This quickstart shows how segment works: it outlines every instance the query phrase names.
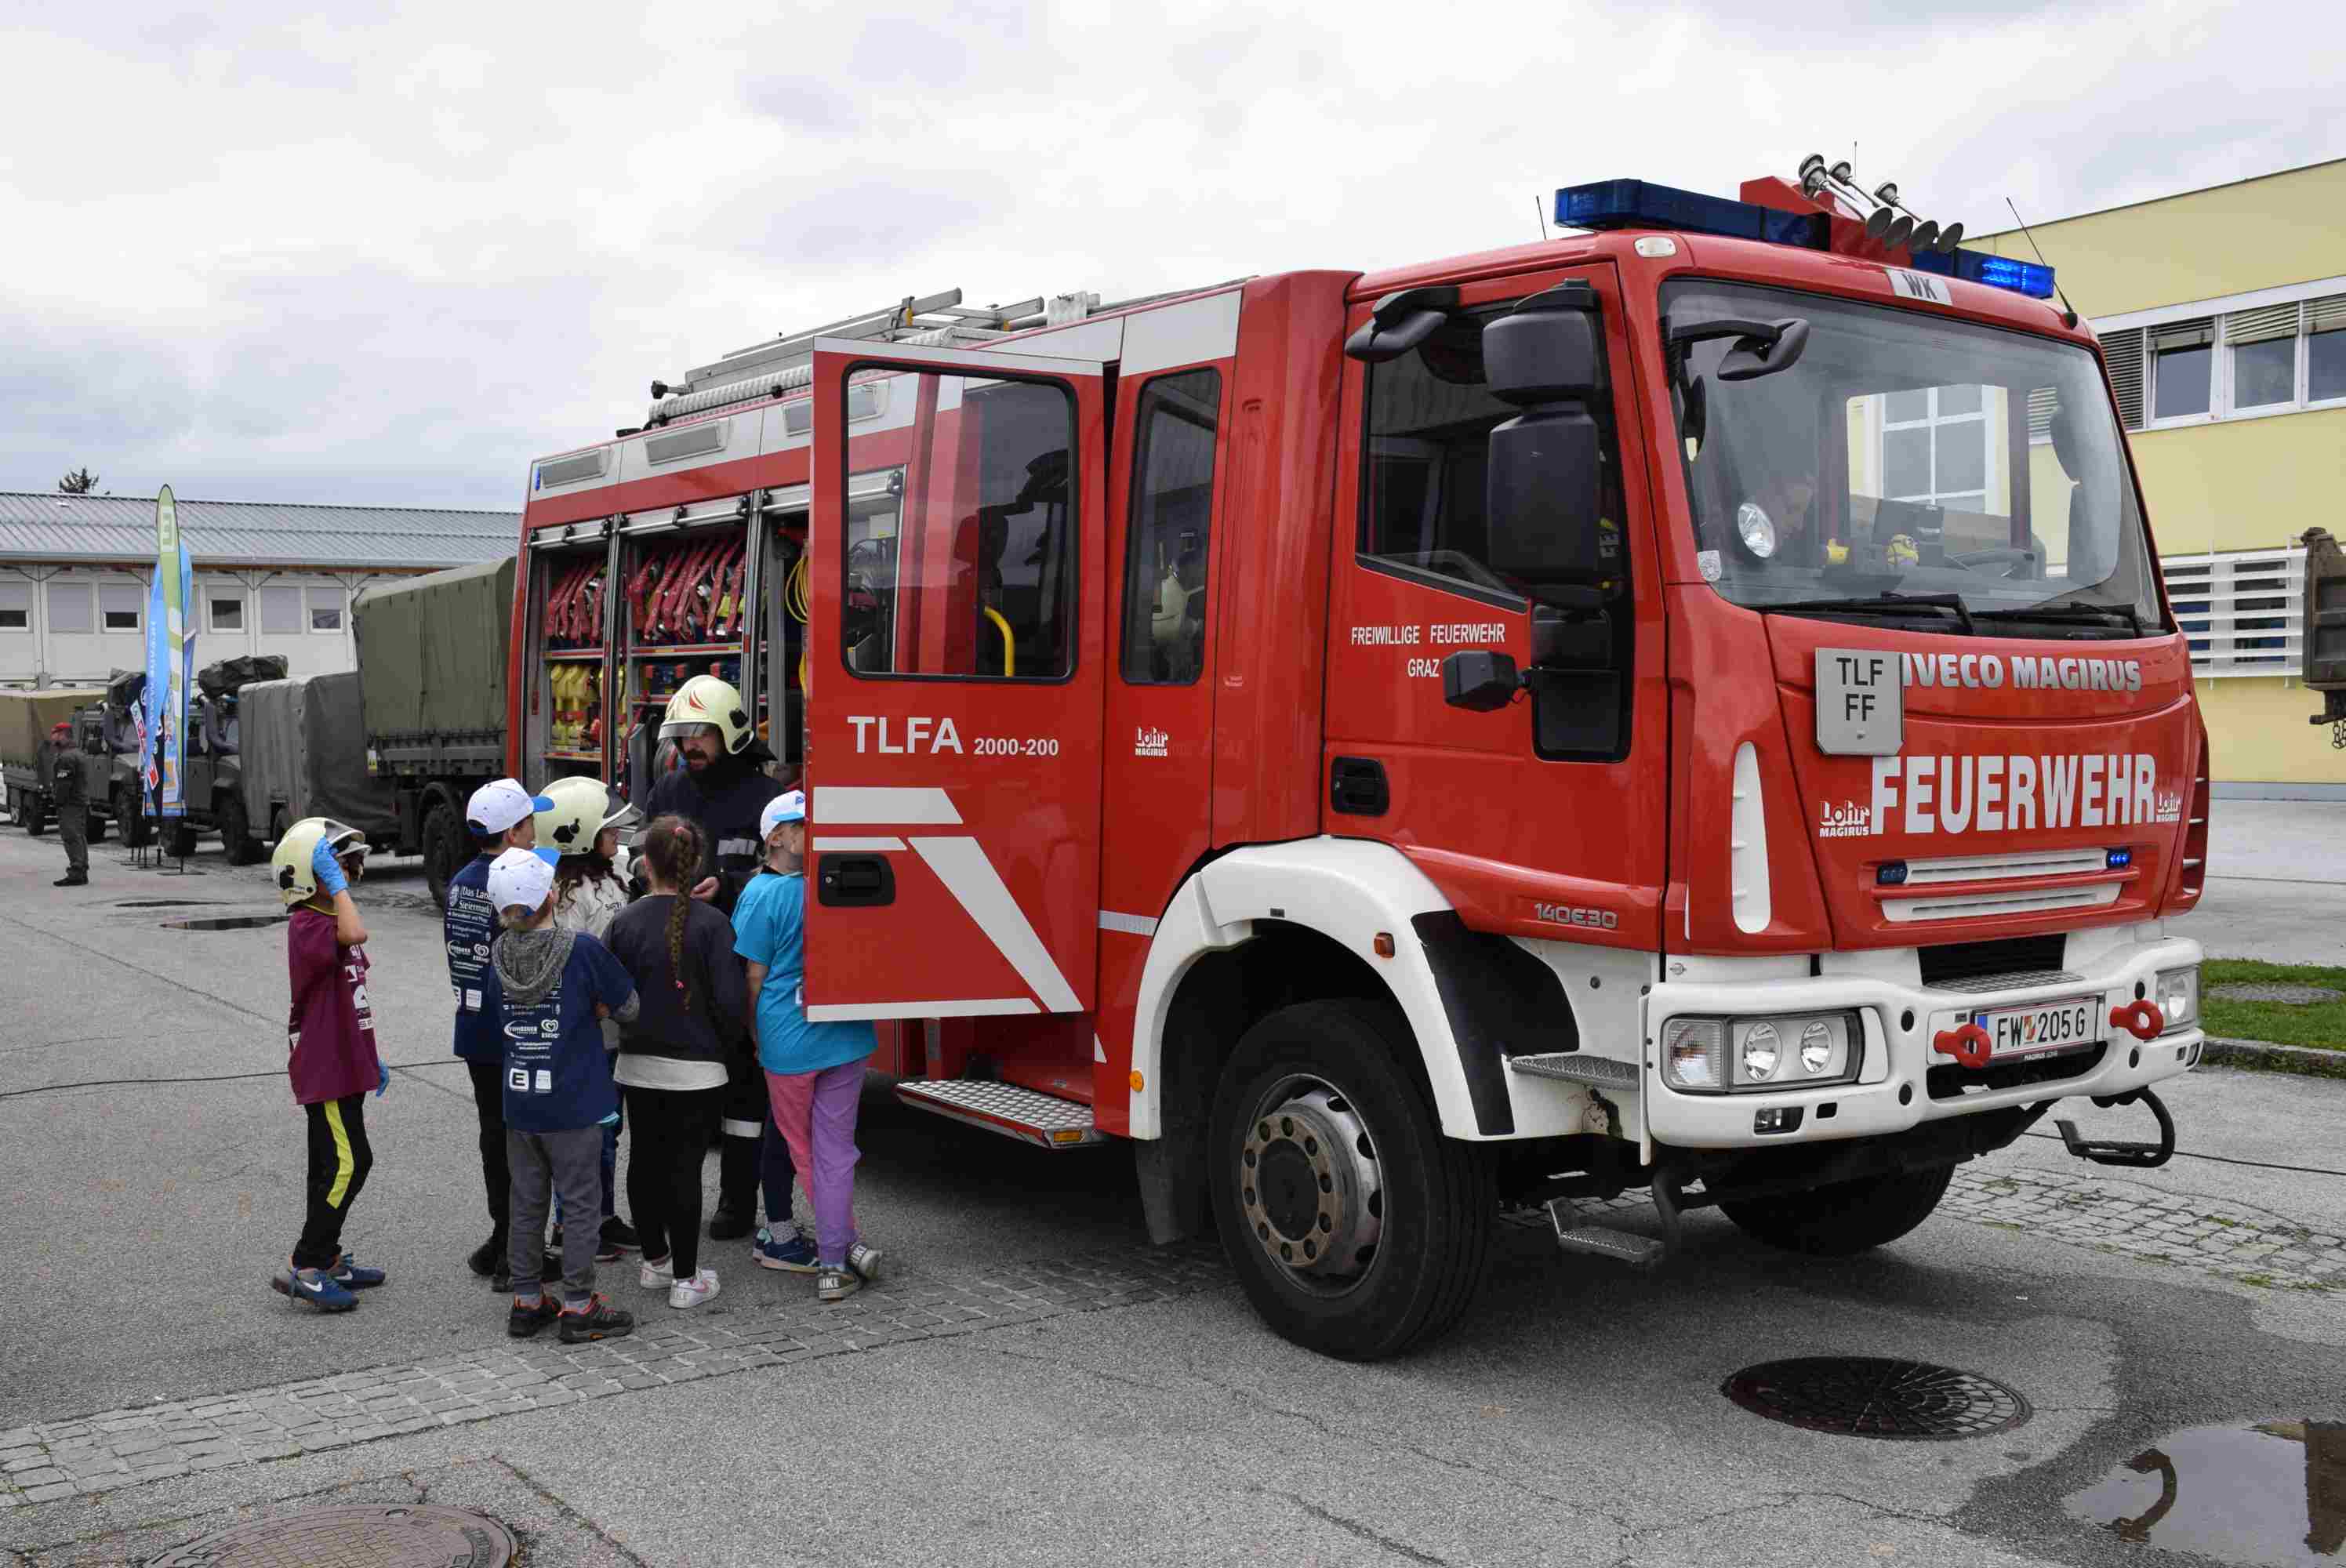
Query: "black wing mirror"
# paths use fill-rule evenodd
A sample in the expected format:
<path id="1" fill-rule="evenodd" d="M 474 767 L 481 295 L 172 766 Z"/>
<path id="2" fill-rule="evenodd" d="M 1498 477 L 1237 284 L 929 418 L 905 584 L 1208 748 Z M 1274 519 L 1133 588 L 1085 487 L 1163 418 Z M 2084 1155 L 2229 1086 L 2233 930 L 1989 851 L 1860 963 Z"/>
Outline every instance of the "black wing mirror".
<path id="1" fill-rule="evenodd" d="M 1668 336 L 1672 348 L 1680 350 L 1695 342 L 1719 338 L 1733 338 L 1737 340 L 1721 360 L 1717 373 L 1721 381 L 1739 382 L 1782 372 L 1799 361 L 1809 340 L 1810 323 L 1803 318 L 1790 318 L 1766 322 L 1721 318 L 1674 330 Z"/>
<path id="2" fill-rule="evenodd" d="M 1456 286 L 1423 286 L 1400 290 L 1378 300 L 1368 321 L 1347 340 L 1344 351 L 1348 356 L 1370 363 L 1386 362 L 1417 348 L 1450 318 L 1458 306 L 1461 292 Z"/>
<path id="3" fill-rule="evenodd" d="M 1488 648 L 1453 652 L 1441 665 L 1444 702 L 1451 706 L 1481 712 L 1494 711 L 1509 704 L 1524 683 L 1512 656 Z"/>

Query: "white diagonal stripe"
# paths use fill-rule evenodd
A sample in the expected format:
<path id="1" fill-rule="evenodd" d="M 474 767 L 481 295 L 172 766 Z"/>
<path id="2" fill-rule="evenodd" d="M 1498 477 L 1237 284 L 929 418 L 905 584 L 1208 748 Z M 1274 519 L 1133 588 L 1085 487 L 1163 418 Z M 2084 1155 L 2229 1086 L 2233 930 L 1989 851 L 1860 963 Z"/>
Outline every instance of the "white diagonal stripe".
<path id="1" fill-rule="evenodd" d="M 858 1003 L 807 1006 L 805 1012 L 810 1022 L 815 1022 L 1031 1014 L 1043 1011 L 1032 998 L 1013 998 L 941 1000 L 878 1003 Z"/>
<path id="2" fill-rule="evenodd" d="M 1049 1013 L 1081 1012 L 1082 1005 L 975 837 L 914 837 L 909 842 L 1013 966 Z"/>
<path id="3" fill-rule="evenodd" d="M 964 820 L 944 789 L 920 788 L 860 787 L 821 786 L 815 790 L 813 818 L 822 826 L 903 824 L 927 826 L 961 825 Z"/>
<path id="4" fill-rule="evenodd" d="M 907 848 L 903 840 L 894 837 L 867 837 L 833 836 L 814 838 L 811 848 L 820 852 L 858 852 L 899 851 Z"/>
<path id="5" fill-rule="evenodd" d="M 1103 910 L 1098 911 L 1097 924 L 1099 930 L 1145 936 L 1154 936 L 1158 922 L 1157 918 Z"/>

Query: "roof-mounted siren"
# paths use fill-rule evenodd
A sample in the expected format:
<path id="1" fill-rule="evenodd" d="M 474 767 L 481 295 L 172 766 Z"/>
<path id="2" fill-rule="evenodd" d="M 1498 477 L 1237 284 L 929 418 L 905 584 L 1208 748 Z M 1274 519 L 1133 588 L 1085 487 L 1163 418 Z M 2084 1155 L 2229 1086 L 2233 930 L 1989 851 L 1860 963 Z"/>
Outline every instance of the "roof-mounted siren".
<path id="1" fill-rule="evenodd" d="M 1799 168 L 1800 189 L 1812 200 L 1826 201 L 1837 198 L 1863 216 L 1867 237 L 1888 246 L 1921 252 L 1934 249 L 1952 252 L 1964 232 L 1960 223 L 1943 229 L 1934 222 L 1921 219 L 1899 201 L 1896 184 L 1886 182 L 1870 194 L 1855 183 L 1849 160 L 1828 165 L 1821 154 L 1810 154 Z"/>

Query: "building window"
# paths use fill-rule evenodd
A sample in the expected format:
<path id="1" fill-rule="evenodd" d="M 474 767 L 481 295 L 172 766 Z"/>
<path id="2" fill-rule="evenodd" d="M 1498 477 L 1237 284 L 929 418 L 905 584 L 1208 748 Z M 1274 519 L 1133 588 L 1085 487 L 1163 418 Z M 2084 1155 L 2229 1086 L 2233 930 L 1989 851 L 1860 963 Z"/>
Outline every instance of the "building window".
<path id="1" fill-rule="evenodd" d="M 302 592 L 298 586 L 264 586 L 259 590 L 261 632 L 270 636 L 299 635 L 304 628 Z"/>
<path id="2" fill-rule="evenodd" d="M 60 634 L 87 634 L 94 629 L 91 587 L 87 582 L 54 580 L 47 585 L 46 598 L 48 628 L 51 632 Z"/>
<path id="3" fill-rule="evenodd" d="M 100 585 L 97 591 L 103 630 L 114 633 L 138 633 L 142 627 L 142 613 L 148 590 L 138 585 Z"/>
<path id="4" fill-rule="evenodd" d="M 343 627 L 344 596 L 341 589 L 313 587 L 307 590 L 308 616 L 308 627 L 311 632 L 340 634 Z"/>
<path id="5" fill-rule="evenodd" d="M 1888 393 L 1884 401 L 1882 453 L 1882 494 L 1889 498 L 1975 513 L 1985 512 L 1990 423 L 1985 412 L 1981 385 L 1953 385 Z"/>
<path id="6" fill-rule="evenodd" d="M 28 630 L 32 603 L 32 590 L 29 585 L 20 584 L 0 585 L 0 630 Z"/>
<path id="7" fill-rule="evenodd" d="M 2212 374 L 2214 360 L 2210 321 L 2205 318 L 2155 328 L 2150 336 L 2153 423 L 2208 415 L 2212 406 Z"/>
<path id="8" fill-rule="evenodd" d="M 241 591 L 215 590 L 208 594 L 208 630 L 213 633 L 240 632 L 244 629 L 245 601 Z"/>

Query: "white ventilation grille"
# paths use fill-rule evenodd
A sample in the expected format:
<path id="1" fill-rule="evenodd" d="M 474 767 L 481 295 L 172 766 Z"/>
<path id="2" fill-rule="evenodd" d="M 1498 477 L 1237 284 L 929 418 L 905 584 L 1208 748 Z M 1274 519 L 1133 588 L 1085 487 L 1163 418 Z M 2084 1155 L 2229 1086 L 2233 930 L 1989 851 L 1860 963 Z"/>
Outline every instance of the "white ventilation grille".
<path id="1" fill-rule="evenodd" d="M 600 477 L 606 469 L 607 452 L 598 450 L 539 463 L 536 478 L 538 486 L 556 486 Z"/>
<path id="2" fill-rule="evenodd" d="M 2303 626 L 2304 552 L 2300 547 L 2277 550 L 2173 556 L 2163 558 L 2160 568 L 2177 622 L 2188 637 L 2195 677 L 2296 676 L 2300 672 Z"/>
<path id="3" fill-rule="evenodd" d="M 2058 388 L 2050 386 L 2031 389 L 2027 400 L 2029 437 L 2032 443 L 2041 443 L 2050 440 L 2050 422 L 2058 407 Z"/>
<path id="4" fill-rule="evenodd" d="M 2004 916 L 2106 906 L 2116 901 L 2120 885 L 2115 881 L 2079 887 L 1884 901 L 1884 919 L 1896 923 Z"/>
<path id="5" fill-rule="evenodd" d="M 698 424 L 672 433 L 648 438 L 645 443 L 646 458 L 651 464 L 661 464 L 722 450 L 726 443 L 730 423 L 730 419 L 719 419 Z"/>
<path id="6" fill-rule="evenodd" d="M 1730 830 L 1729 874 L 1732 914 L 1738 929 L 1748 934 L 1763 932 L 1772 920 L 1772 901 L 1763 799 L 1755 746 L 1747 740 L 1739 747 L 1734 759 Z"/>
<path id="7" fill-rule="evenodd" d="M 2108 332 L 2100 339 L 2123 427 L 2130 432 L 2143 429 L 2144 411 L 2146 333 L 2140 328 Z"/>
<path id="8" fill-rule="evenodd" d="M 1994 881 L 2060 875 L 2104 872 L 2107 868 L 2106 852 L 2101 848 L 2015 852 L 1906 860 L 1908 888 L 1939 883 Z"/>

